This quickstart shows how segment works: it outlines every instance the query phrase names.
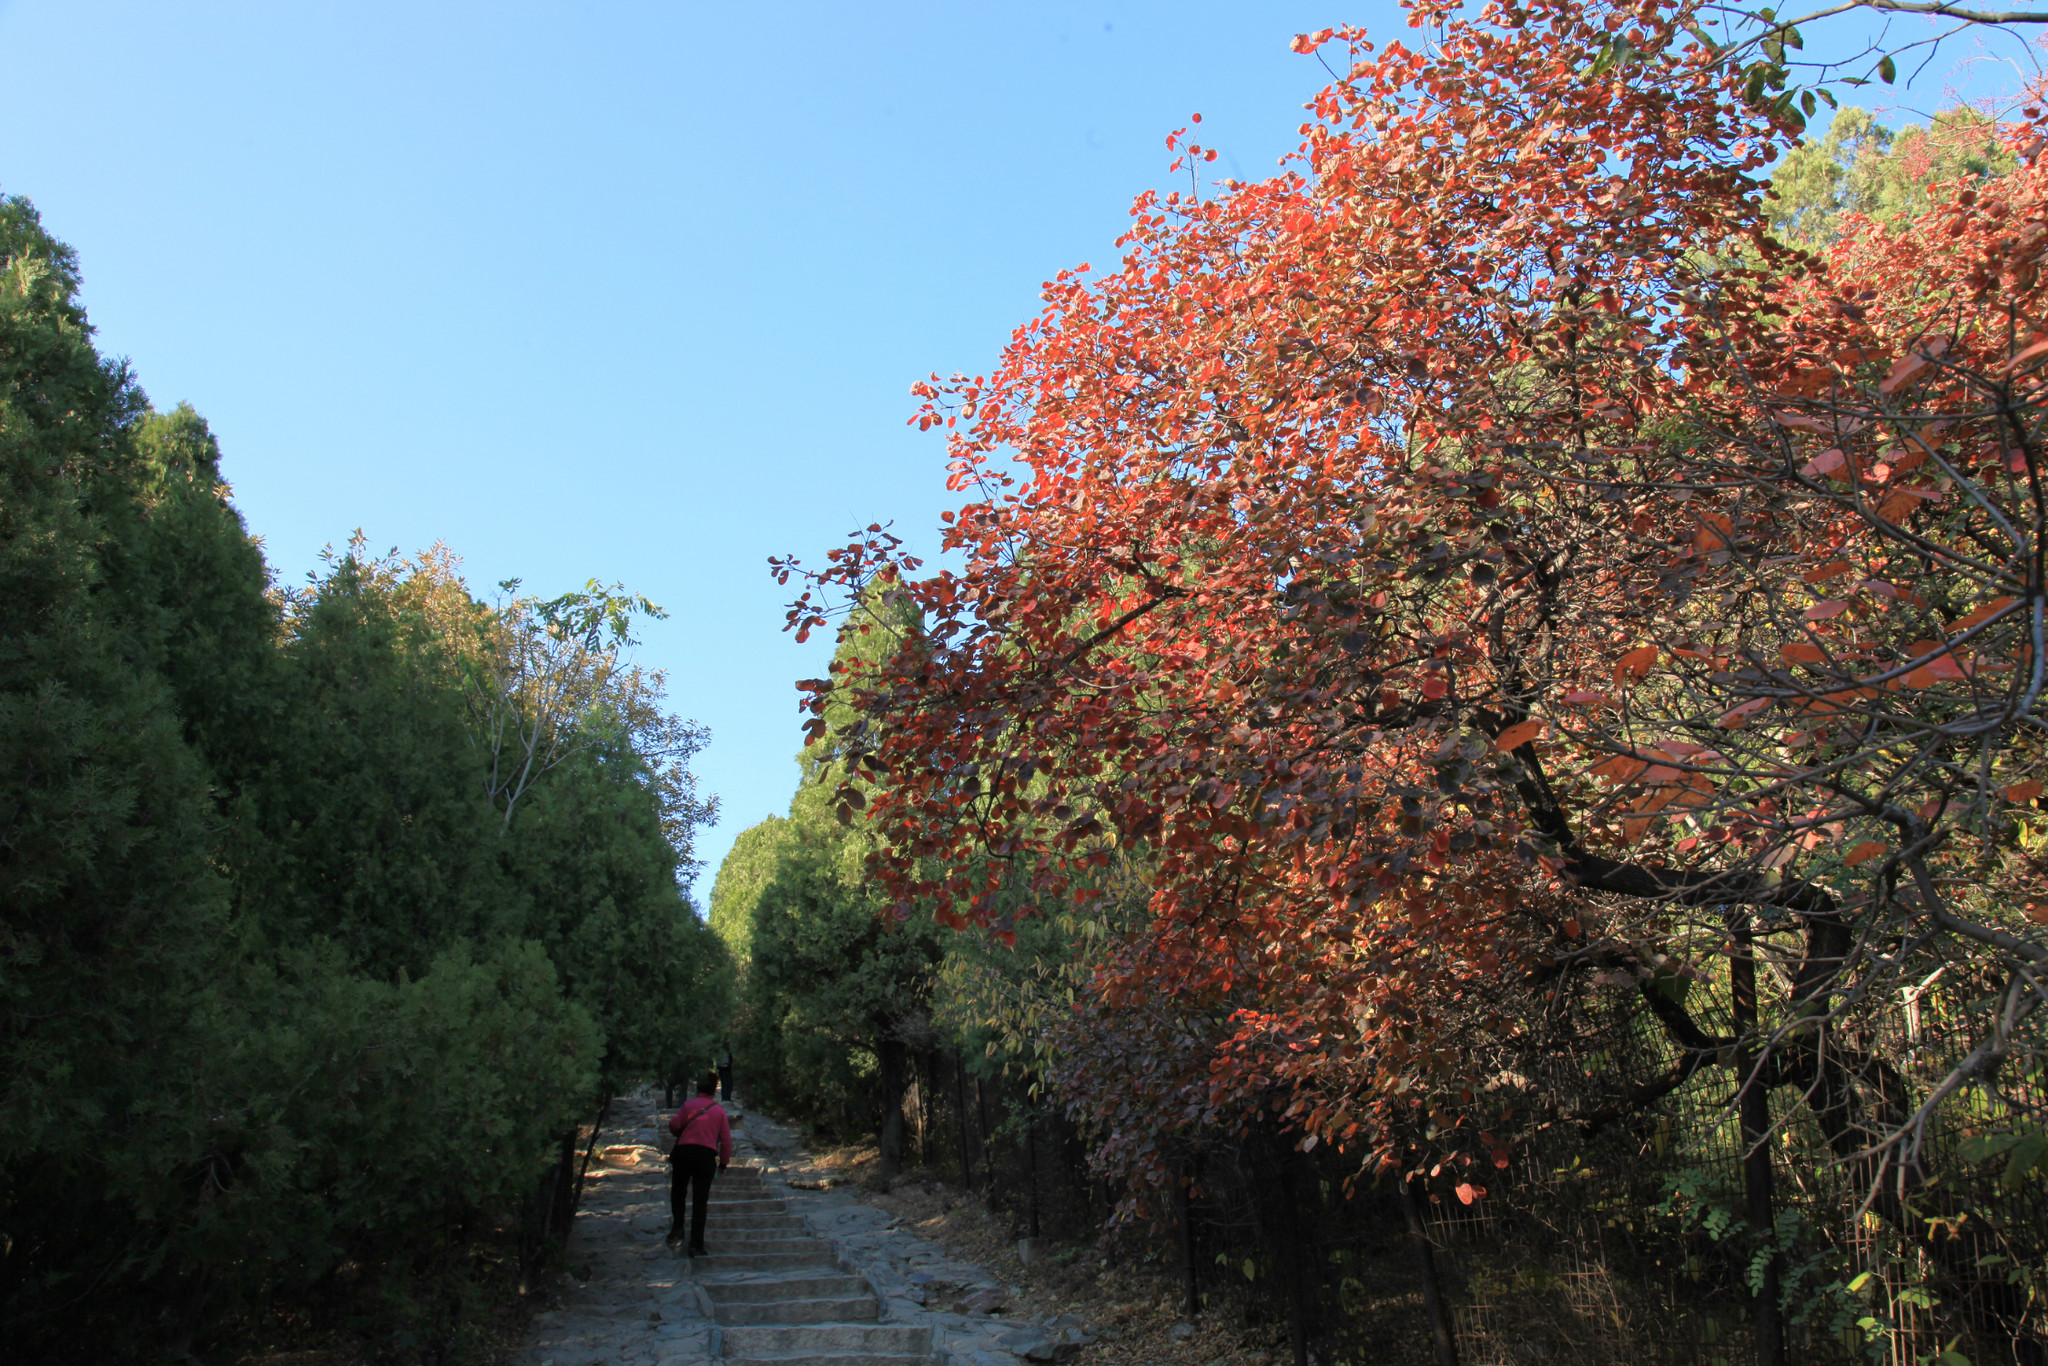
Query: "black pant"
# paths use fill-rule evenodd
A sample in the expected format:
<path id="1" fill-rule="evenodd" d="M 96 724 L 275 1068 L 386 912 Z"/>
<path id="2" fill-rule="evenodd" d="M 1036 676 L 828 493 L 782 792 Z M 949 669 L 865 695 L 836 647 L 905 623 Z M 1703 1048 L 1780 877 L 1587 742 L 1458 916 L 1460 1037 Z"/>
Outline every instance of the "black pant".
<path id="1" fill-rule="evenodd" d="M 694 1191 L 690 1225 L 689 1250 L 703 1250 L 704 1228 L 708 1197 L 717 1169 L 717 1150 L 706 1146 L 677 1144 L 671 1156 L 672 1180 L 671 1192 L 672 1234 L 683 1227 L 686 1191 Z"/>
<path id="2" fill-rule="evenodd" d="M 720 1080 L 720 1100 L 729 1102 L 732 1098 L 733 1069 L 732 1064 L 725 1064 L 718 1068 Z"/>

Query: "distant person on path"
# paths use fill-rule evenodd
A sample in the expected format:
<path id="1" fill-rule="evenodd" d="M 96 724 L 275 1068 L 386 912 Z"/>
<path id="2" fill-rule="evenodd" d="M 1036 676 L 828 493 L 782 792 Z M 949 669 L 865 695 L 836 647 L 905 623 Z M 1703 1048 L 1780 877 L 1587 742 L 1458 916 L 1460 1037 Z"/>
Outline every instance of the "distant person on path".
<path id="1" fill-rule="evenodd" d="M 716 1062 L 720 1083 L 720 1099 L 725 1102 L 731 1102 L 733 1098 L 733 1059 L 729 1041 L 724 1041 L 721 1045 Z"/>
<path id="2" fill-rule="evenodd" d="M 715 1174 L 729 1167 L 732 1149 L 729 1119 L 716 1098 L 719 1077 L 709 1073 L 699 1082 L 699 1094 L 682 1106 L 670 1120 L 669 1129 L 677 1138 L 669 1156 L 672 1170 L 671 1204 L 672 1226 L 666 1241 L 672 1245 L 683 1237 L 685 1188 L 694 1190 L 687 1252 L 691 1257 L 708 1255 L 704 1242 L 704 1226 L 708 1197 Z"/>

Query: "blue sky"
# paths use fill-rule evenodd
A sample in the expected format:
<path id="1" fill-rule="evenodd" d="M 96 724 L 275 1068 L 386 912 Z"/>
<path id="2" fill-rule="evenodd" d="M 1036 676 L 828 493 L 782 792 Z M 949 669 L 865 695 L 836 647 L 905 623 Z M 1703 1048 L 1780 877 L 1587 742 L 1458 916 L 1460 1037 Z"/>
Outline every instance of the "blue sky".
<path id="1" fill-rule="evenodd" d="M 1289 149 L 1323 68 L 1287 50 L 1292 34 L 1347 19 L 1393 37 L 1402 21 L 1389 0 L 1368 3 L 940 4 L 189 4 L 0 0 L 0 190 L 29 196 L 80 257 L 102 349 L 128 357 L 159 407 L 190 400 L 219 433 L 237 502 L 281 577 L 294 582 L 358 526 L 377 548 L 450 544 L 479 592 L 511 575 L 548 594 L 599 576 L 648 594 L 672 613 L 646 630 L 640 660 L 670 672 L 672 706 L 715 732 L 698 772 L 726 809 L 700 850 L 713 868 L 739 830 L 788 804 L 800 735 L 793 680 L 822 671 L 829 640 L 798 648 L 781 630 L 785 596 L 765 572 L 769 555 L 817 556 L 855 526 L 882 519 L 928 549 L 944 494 L 942 443 L 907 427 L 910 383 L 930 372 L 988 371 L 1010 329 L 1036 311 L 1039 282 L 1082 260 L 1106 261 L 1133 193 L 1164 178 L 1164 135 L 1199 109 L 1222 175 L 1257 177 Z"/>

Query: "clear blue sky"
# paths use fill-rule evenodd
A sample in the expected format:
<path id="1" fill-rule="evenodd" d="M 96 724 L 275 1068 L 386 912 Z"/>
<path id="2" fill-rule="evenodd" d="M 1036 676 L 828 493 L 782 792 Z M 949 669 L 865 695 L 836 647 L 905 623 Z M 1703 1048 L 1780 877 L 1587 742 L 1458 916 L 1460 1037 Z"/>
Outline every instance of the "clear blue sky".
<path id="1" fill-rule="evenodd" d="M 698 770 L 726 810 L 700 850 L 713 870 L 739 830 L 788 804 L 800 738 L 793 679 L 822 671 L 830 641 L 794 646 L 765 559 L 792 551 L 813 559 L 855 526 L 882 519 L 927 549 L 944 494 L 942 443 L 905 427 L 910 383 L 930 372 L 987 371 L 1011 327 L 1035 312 L 1040 281 L 1081 260 L 1106 261 L 1133 193 L 1163 180 L 1163 136 L 1199 109 L 1222 175 L 1260 176 L 1289 148 L 1323 68 L 1287 48 L 1292 34 L 1347 19 L 1393 37 L 1402 21 L 1391 0 L 1152 3 L 527 4 L 97 3 L 93 0 L 0 0 L 0 189 L 33 198 L 53 231 L 79 249 L 101 347 L 129 358 L 159 407 L 190 400 L 219 433 L 237 502 L 281 577 L 294 582 L 358 526 L 377 548 L 450 544 L 479 592 L 508 576 L 550 593 L 598 576 L 649 594 L 672 614 L 646 631 L 641 661 L 669 671 L 673 707 L 715 732 Z"/>

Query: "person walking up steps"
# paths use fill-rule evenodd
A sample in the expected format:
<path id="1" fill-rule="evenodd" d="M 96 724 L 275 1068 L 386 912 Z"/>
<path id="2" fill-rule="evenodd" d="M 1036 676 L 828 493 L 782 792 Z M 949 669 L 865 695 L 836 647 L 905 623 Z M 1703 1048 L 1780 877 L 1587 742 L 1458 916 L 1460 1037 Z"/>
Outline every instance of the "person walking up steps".
<path id="1" fill-rule="evenodd" d="M 677 1138 L 670 1154 L 672 1226 L 666 1241 L 673 1245 L 683 1237 L 686 1193 L 693 1195 L 689 1227 L 688 1256 L 708 1255 L 704 1242 L 704 1225 L 709 1192 L 716 1173 L 729 1167 L 732 1151 L 730 1120 L 716 1098 L 719 1080 L 717 1073 L 709 1073 L 700 1081 L 697 1096 L 683 1105 L 670 1120 L 669 1129 Z"/>

